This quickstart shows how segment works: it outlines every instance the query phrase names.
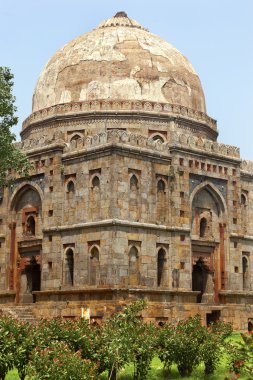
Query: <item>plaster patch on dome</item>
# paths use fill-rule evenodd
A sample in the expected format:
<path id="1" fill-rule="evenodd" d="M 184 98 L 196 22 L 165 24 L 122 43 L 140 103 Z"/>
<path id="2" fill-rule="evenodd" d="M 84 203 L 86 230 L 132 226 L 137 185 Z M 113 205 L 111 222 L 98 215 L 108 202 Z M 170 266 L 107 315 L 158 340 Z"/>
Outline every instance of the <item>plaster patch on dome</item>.
<path id="1" fill-rule="evenodd" d="M 113 30 L 110 34 L 106 33 L 100 33 L 97 37 L 93 35 L 96 35 L 95 31 L 88 34 L 86 39 L 83 39 L 78 42 L 72 52 L 70 50 L 71 55 L 70 56 L 72 62 L 76 60 L 84 60 L 109 61 L 113 60 L 114 61 L 123 61 L 127 58 L 119 51 L 114 47 L 118 43 L 117 30 Z"/>
<path id="2" fill-rule="evenodd" d="M 166 102 L 174 104 L 179 104 L 198 111 L 205 112 L 205 103 L 203 91 L 198 77 L 188 60 L 173 46 L 160 38 L 140 28 L 120 26 L 102 27 L 78 37 L 67 44 L 55 54 L 45 67 L 38 80 L 33 99 L 33 112 L 62 103 L 83 101 L 91 99 L 132 100 Z M 122 17 L 124 22 L 128 22 L 128 17 Z M 120 15 L 117 20 L 121 19 Z"/>
<path id="3" fill-rule="evenodd" d="M 60 103 L 67 103 L 71 102 L 71 92 L 69 90 L 66 90 L 62 91 L 60 99 Z"/>

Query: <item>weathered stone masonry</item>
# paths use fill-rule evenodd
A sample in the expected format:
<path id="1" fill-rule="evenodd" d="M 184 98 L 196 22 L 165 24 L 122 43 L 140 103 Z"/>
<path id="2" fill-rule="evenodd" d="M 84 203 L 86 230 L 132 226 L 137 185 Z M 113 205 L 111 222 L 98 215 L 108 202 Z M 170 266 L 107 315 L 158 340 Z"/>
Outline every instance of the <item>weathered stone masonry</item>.
<path id="1" fill-rule="evenodd" d="M 253 193 L 253 163 L 240 160 L 239 148 L 218 143 L 216 122 L 206 114 L 204 94 L 198 77 L 187 59 L 171 45 L 150 33 L 135 21 L 120 13 L 91 32 L 79 37 L 57 52 L 44 69 L 38 81 L 33 98 L 33 114 L 24 121 L 19 146 L 26 153 L 34 166 L 28 178 L 19 178 L 0 194 L 0 304 L 33 303 L 35 315 L 46 317 L 60 315 L 64 317 L 81 317 L 81 307 L 90 307 L 92 318 L 99 320 L 107 317 L 126 303 L 139 297 L 148 299 L 148 307 L 142 314 L 147 319 L 176 321 L 181 318 L 200 313 L 205 323 L 220 317 L 241 329 L 246 328 L 247 318 L 252 315 Z"/>

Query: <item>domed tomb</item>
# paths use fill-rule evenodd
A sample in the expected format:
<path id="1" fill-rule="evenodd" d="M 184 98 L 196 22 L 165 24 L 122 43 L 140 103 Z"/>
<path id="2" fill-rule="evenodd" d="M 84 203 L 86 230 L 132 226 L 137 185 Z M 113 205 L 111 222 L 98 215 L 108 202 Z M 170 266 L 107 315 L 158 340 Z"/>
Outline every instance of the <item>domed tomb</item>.
<path id="1" fill-rule="evenodd" d="M 133 100 L 176 104 L 199 112 L 206 113 L 205 100 L 204 95 L 200 81 L 190 62 L 173 46 L 159 37 L 151 33 L 129 17 L 123 12 L 119 12 L 114 17 L 103 22 L 94 30 L 78 37 L 68 43 L 55 54 L 49 61 L 42 72 L 38 80 L 33 97 L 33 112 L 61 104 L 97 100 Z"/>

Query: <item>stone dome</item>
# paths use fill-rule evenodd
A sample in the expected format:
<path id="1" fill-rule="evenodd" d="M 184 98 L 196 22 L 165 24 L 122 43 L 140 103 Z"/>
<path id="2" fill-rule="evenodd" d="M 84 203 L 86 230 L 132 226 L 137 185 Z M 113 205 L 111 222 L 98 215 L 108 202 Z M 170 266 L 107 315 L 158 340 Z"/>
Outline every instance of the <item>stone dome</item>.
<path id="1" fill-rule="evenodd" d="M 189 61 L 173 46 L 159 37 L 151 33 L 129 17 L 123 12 L 119 12 L 113 17 L 103 22 L 94 30 L 78 37 L 68 43 L 55 54 L 49 61 L 42 72 L 38 80 L 33 97 L 33 112 L 62 104 L 96 100 L 143 101 L 167 103 L 183 106 L 196 111 L 206 113 L 204 93 L 198 76 Z"/>

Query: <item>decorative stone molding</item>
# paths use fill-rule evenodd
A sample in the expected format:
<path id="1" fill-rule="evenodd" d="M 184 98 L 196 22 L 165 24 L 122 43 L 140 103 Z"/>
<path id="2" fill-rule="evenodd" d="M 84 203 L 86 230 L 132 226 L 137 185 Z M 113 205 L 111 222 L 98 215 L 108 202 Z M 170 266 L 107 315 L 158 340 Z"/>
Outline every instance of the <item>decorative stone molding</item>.
<path id="1" fill-rule="evenodd" d="M 71 142 L 66 145 L 65 152 L 69 152 L 82 149 L 86 149 L 91 147 L 95 147 L 99 145 L 103 145 L 109 143 L 121 143 L 133 146 L 138 146 L 141 148 L 147 148 L 151 150 L 161 151 L 169 153 L 168 141 L 163 143 L 159 140 L 154 140 L 151 138 L 146 137 L 140 134 L 131 133 L 126 131 L 118 130 L 110 130 L 93 136 L 89 136 L 71 141 Z"/>
<path id="2" fill-rule="evenodd" d="M 165 103 L 157 103 L 149 101 L 123 101 L 118 100 L 118 101 L 98 100 L 94 101 L 76 102 L 57 105 L 35 112 L 28 117 L 23 123 L 22 130 L 24 131 L 30 124 L 48 119 L 52 117 L 79 113 L 82 114 L 94 112 L 113 112 L 111 113 L 120 112 L 120 113 L 127 112 L 139 112 L 156 114 L 167 115 L 176 115 L 193 120 L 204 123 L 214 130 L 217 131 L 216 121 L 203 112 L 195 111 L 186 107 L 178 105 Z"/>
<path id="3" fill-rule="evenodd" d="M 115 27 L 121 26 L 135 28 L 141 29 L 147 31 L 149 30 L 143 27 L 135 20 L 129 18 L 125 12 L 118 12 L 115 16 L 111 18 L 106 20 L 99 24 L 98 28 Z"/>
<path id="4" fill-rule="evenodd" d="M 19 143 L 18 147 L 26 151 L 36 148 L 41 148 L 56 143 L 63 143 L 65 146 L 65 152 L 70 152 L 94 147 L 110 143 L 119 143 L 142 148 L 169 153 L 169 148 L 174 146 L 204 152 L 211 153 L 227 157 L 240 159 L 240 152 L 239 148 L 200 137 L 195 136 L 191 134 L 186 134 L 182 131 L 172 132 L 164 143 L 159 140 L 154 140 L 151 138 L 138 133 L 133 133 L 122 130 L 113 129 L 101 133 L 90 136 L 81 137 L 68 143 L 64 141 L 64 134 L 59 131 L 55 132 L 52 137 L 48 136 L 42 136 L 38 138 L 27 139 Z M 246 171 L 250 169 L 253 174 L 253 162 L 249 161 L 243 161 L 242 165 L 242 169 Z"/>
<path id="5" fill-rule="evenodd" d="M 253 161 L 247 160 L 243 160 L 241 163 L 241 170 L 245 172 L 247 172 L 251 174 L 253 174 Z"/>
<path id="6" fill-rule="evenodd" d="M 203 151 L 230 157 L 235 158 L 240 158 L 240 150 L 238 147 L 232 146 L 207 139 L 200 137 L 195 136 L 191 134 L 188 135 L 182 132 L 177 132 L 172 134 L 170 146 L 180 146 L 189 149 L 199 150 L 203 152 Z"/>
<path id="7" fill-rule="evenodd" d="M 16 147 L 23 150 L 28 151 L 32 149 L 37 148 L 44 147 L 54 143 L 64 143 L 64 136 L 62 132 L 60 131 L 56 131 L 53 135 L 52 137 L 43 135 L 37 138 L 27 139 L 25 139 L 25 140 L 15 144 Z"/>

